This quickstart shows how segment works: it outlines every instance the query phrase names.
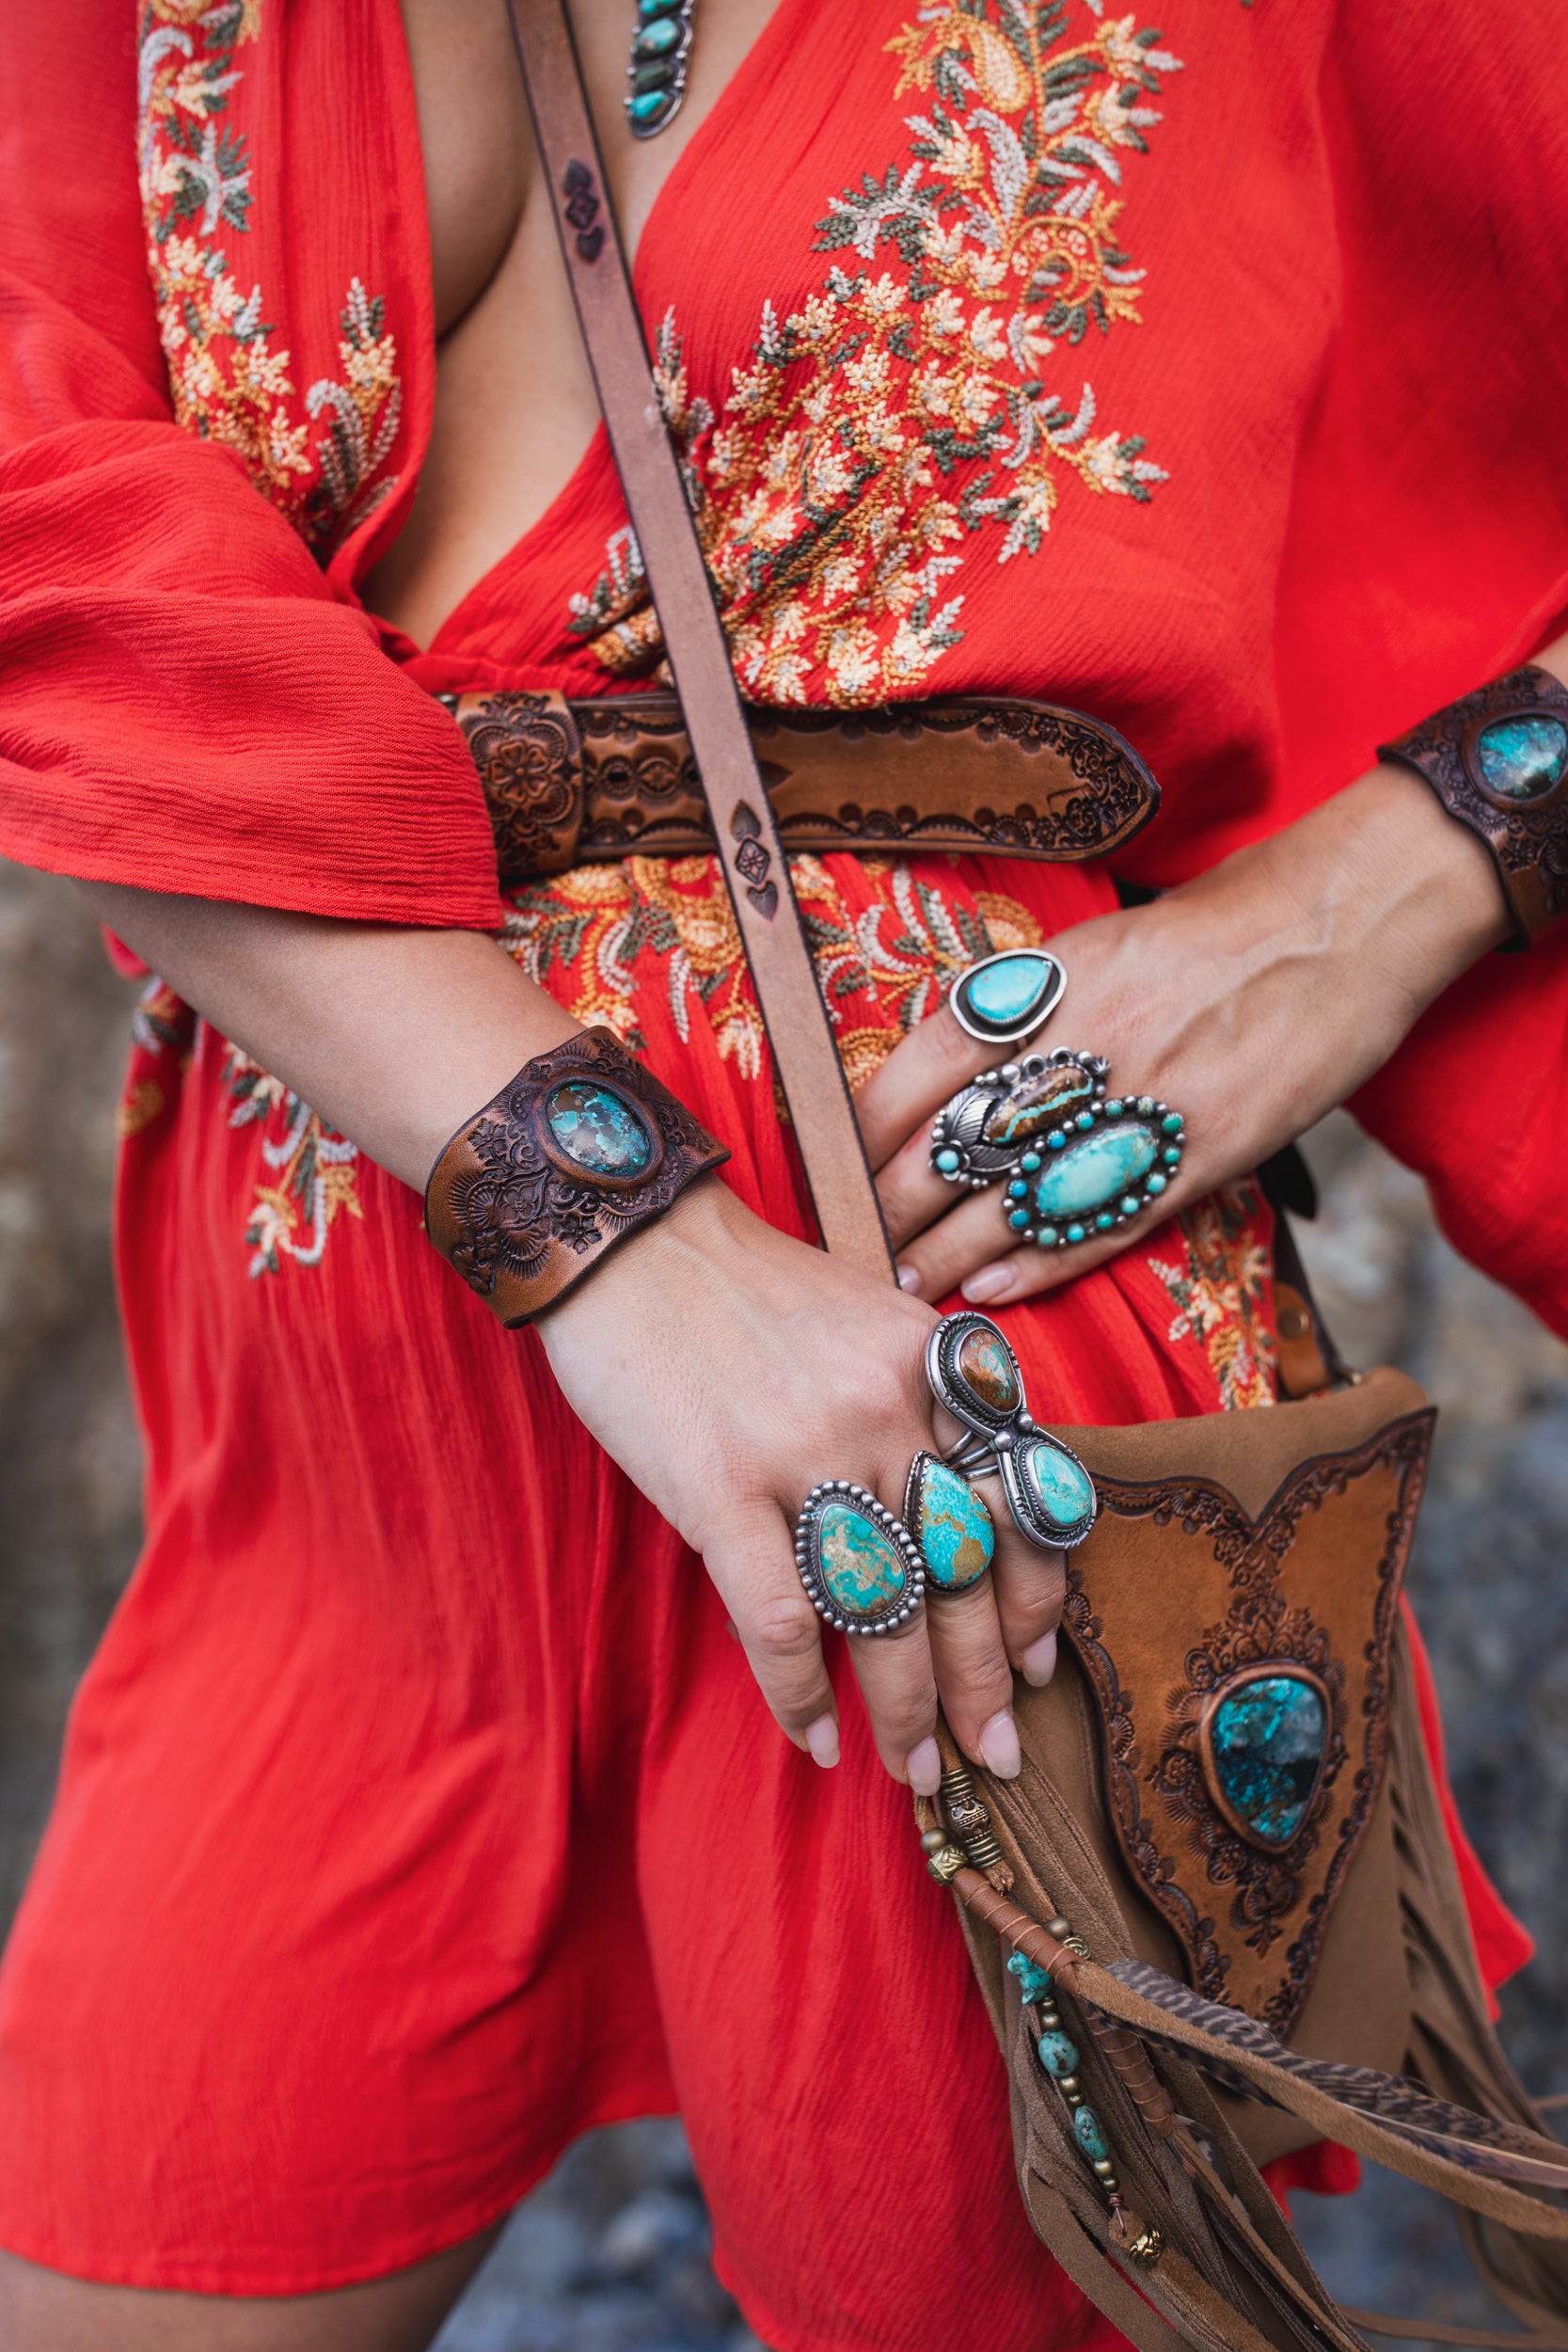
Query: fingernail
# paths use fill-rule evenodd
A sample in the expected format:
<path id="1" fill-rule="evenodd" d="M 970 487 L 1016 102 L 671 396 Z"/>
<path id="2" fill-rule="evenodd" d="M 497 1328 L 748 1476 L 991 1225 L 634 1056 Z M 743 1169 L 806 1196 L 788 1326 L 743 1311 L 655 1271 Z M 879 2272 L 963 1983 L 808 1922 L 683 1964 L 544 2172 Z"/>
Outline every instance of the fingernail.
<path id="1" fill-rule="evenodd" d="M 921 1289 L 921 1276 L 913 1265 L 900 1264 L 897 1268 L 897 1282 L 901 1290 L 910 1294 L 918 1294 Z"/>
<path id="2" fill-rule="evenodd" d="M 906 1772 L 910 1785 L 917 1794 L 928 1797 L 935 1795 L 940 1784 L 942 1767 L 940 1751 L 934 1738 L 927 1737 L 917 1744 L 906 1758 Z"/>
<path id="3" fill-rule="evenodd" d="M 1053 1629 L 1038 1639 L 1022 1653 L 1020 1659 L 1020 1668 L 1027 1681 L 1034 1687 L 1045 1687 L 1052 1681 L 1055 1670 L 1057 1654 L 1057 1634 Z"/>
<path id="4" fill-rule="evenodd" d="M 1016 1725 L 1011 1711 L 1004 1711 L 991 1719 L 981 1732 L 978 1743 L 982 1759 L 989 1770 L 998 1777 L 1009 1779 L 1018 1776 L 1022 1766 L 1022 1756 Z"/>
<path id="5" fill-rule="evenodd" d="M 841 1758 L 838 1724 L 832 1715 L 825 1714 L 807 1726 L 804 1735 L 807 1747 L 815 1762 L 824 1770 L 835 1767 Z"/>
<path id="6" fill-rule="evenodd" d="M 982 1269 L 968 1279 L 962 1285 L 961 1294 L 968 1302 L 978 1304 L 998 1299 L 1013 1289 L 1015 1279 L 1012 1268 L 1002 1264 L 995 1264 Z"/>

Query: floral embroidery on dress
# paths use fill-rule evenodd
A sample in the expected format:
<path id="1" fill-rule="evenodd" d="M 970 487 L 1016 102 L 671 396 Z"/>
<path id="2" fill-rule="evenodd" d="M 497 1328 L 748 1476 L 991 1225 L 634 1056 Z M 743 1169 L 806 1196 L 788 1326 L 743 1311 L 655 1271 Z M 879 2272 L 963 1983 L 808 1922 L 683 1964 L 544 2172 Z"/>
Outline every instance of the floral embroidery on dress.
<path id="1" fill-rule="evenodd" d="M 138 59 L 138 159 L 148 257 L 177 422 L 199 437 L 219 441 L 240 453 L 253 481 L 323 558 L 380 506 L 399 478 L 382 474 L 402 421 L 402 394 L 394 339 L 385 331 L 384 302 L 352 278 L 339 317 L 341 378 L 319 378 L 299 396 L 289 349 L 275 348 L 260 283 L 246 291 L 227 258 L 230 239 L 247 233 L 252 198 L 246 138 L 230 119 L 230 99 L 244 76 L 234 58 L 260 33 L 262 0 L 149 0 L 142 18 Z M 325 425 L 312 441 L 311 423 Z"/>
<path id="2" fill-rule="evenodd" d="M 636 1011 L 638 993 L 653 982 L 645 959 L 663 965 L 662 984 L 677 1036 L 689 1042 L 694 1009 L 706 1018 L 721 1055 L 749 1082 L 761 1072 L 765 1035 L 721 873 L 711 856 L 682 859 L 631 858 L 615 865 L 587 866 L 515 892 L 502 942 L 532 979 L 550 989 L 577 1021 L 608 1025 L 632 1051 L 647 1050 Z M 790 871 L 850 1086 L 862 1085 L 905 1034 L 936 1008 L 943 986 L 974 959 L 1002 947 L 1038 945 L 1040 927 L 1020 903 L 1001 893 L 944 892 L 900 859 L 868 858 L 859 863 L 876 895 L 857 914 L 820 858 L 792 858 Z"/>
<path id="3" fill-rule="evenodd" d="M 1276 1343 L 1270 1319 L 1272 1255 L 1259 1236 L 1263 1207 L 1257 1186 L 1249 1180 L 1223 1187 L 1180 1216 L 1178 1225 L 1186 1249 L 1180 1264 L 1151 1258 L 1149 1263 L 1178 1310 L 1167 1333 L 1172 1342 L 1193 1337 L 1203 1346 L 1226 1410 L 1275 1404 Z"/>
<path id="4" fill-rule="evenodd" d="M 341 1210 L 362 1220 L 356 1180 L 357 1146 L 329 1130 L 300 1098 L 230 1043 L 227 1047 L 222 1081 L 236 1103 L 229 1122 L 232 1129 L 261 1121 L 282 1131 L 261 1136 L 261 1158 L 277 1181 L 259 1184 L 244 1237 L 252 1253 L 248 1270 L 252 1278 L 280 1272 L 285 1257 L 303 1266 L 321 1263 L 330 1229 Z"/>
<path id="5" fill-rule="evenodd" d="M 1093 386 L 1065 361 L 1089 333 L 1137 321 L 1142 277 L 1119 232 L 1124 168 L 1162 116 L 1148 102 L 1181 63 L 1131 15 L 1102 22 L 1095 0 L 1078 24 L 1072 0 L 939 0 L 887 44 L 899 59 L 897 94 L 917 93 L 905 153 L 832 199 L 817 226 L 816 249 L 842 255 L 803 307 L 784 316 L 768 301 L 749 364 L 735 369 L 721 418 L 690 389 L 673 312 L 659 330 L 656 375 L 720 598 L 742 690 L 759 701 L 863 704 L 911 693 L 960 634 L 962 543 L 975 532 L 1000 532 L 996 562 L 1039 554 L 1066 483 L 1145 503 L 1166 473 L 1145 453 L 1144 437 L 1104 425 Z M 572 599 L 571 628 L 610 671 L 645 670 L 662 650 L 634 537 L 620 532 L 594 589 Z"/>

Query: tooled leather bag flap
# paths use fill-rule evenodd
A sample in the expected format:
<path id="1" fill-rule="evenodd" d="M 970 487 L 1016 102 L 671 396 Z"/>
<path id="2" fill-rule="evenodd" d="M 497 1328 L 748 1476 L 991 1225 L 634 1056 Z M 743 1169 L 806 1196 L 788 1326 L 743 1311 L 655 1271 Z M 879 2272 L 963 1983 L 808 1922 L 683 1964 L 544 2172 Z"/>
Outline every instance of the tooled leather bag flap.
<path id="1" fill-rule="evenodd" d="M 1293 1405 L 1119 1429 L 1056 1429 L 1093 1472 L 1101 1506 L 1094 1531 L 1069 1561 L 1063 1629 L 1098 1703 L 1107 1807 L 1132 1880 L 1176 1936 L 1196 1991 L 1241 2008 L 1288 2036 L 1312 1987 L 1333 1912 L 1375 1809 L 1388 1756 L 1388 1646 L 1435 1419 L 1415 1381 L 1385 1368 L 1355 1386 Z"/>

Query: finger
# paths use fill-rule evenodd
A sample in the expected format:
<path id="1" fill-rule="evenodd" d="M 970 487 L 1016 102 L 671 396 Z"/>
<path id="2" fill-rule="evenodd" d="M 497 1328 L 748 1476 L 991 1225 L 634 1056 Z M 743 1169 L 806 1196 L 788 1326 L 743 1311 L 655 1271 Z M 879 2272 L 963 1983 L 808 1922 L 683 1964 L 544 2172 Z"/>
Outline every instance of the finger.
<path id="1" fill-rule="evenodd" d="M 918 1787 L 926 1794 L 934 1793 L 937 1773 L 929 1770 L 935 1752 L 938 1692 L 926 1609 L 922 1609 L 904 1626 L 881 1638 L 848 1636 L 850 1659 L 866 1705 L 878 1754 L 894 1779 Z"/>
<path id="2" fill-rule="evenodd" d="M 856 1093 L 856 1109 L 872 1169 L 880 1170 L 915 1129 L 929 1120 L 958 1089 L 973 1080 L 981 1070 L 996 1067 L 1018 1048 L 1006 1045 L 989 1047 L 965 1034 L 944 1002 L 939 1010 L 918 1025 Z"/>
<path id="3" fill-rule="evenodd" d="M 1020 1768 L 1019 1741 L 1012 1713 L 1012 1675 L 990 1574 L 962 1593 L 943 1594 L 927 1587 L 928 1637 L 942 1708 L 963 1752 L 1002 1777 L 1014 1777 Z"/>
<path id="4" fill-rule="evenodd" d="M 837 1758 L 837 1708 L 823 1655 L 821 1625 L 795 1568 L 792 1541 L 781 1512 L 768 1505 L 727 1525 L 705 1545 L 705 1565 L 726 1606 L 764 1699 L 788 1738 L 823 1765 Z"/>
<path id="5" fill-rule="evenodd" d="M 1009 1662 L 1036 1688 L 1051 1681 L 1055 1668 L 1056 1634 L 1066 1593 L 1066 1554 L 1057 1549 L 1042 1549 L 1025 1540 L 1009 1519 L 997 1480 L 987 1480 L 982 1487 L 997 1524 L 997 1547 L 992 1574 L 1002 1637 Z"/>
<path id="6" fill-rule="evenodd" d="M 943 1216 L 967 1197 L 966 1189 L 942 1178 L 930 1167 L 932 1145 L 929 1128 L 923 1122 L 882 1168 L 876 1182 L 884 1218 L 895 1250 L 901 1250 L 905 1243 Z"/>

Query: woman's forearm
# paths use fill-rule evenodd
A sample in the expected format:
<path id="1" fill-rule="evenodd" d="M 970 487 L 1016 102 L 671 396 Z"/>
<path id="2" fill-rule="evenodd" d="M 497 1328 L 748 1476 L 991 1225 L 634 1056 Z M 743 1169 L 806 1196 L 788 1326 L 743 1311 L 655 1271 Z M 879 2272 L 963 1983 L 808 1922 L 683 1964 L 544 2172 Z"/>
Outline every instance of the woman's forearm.
<path id="1" fill-rule="evenodd" d="M 481 933 L 388 927 L 149 892 L 107 882 L 78 884 L 99 918 L 221 1031 L 391 1173 L 419 1189 L 448 1138 L 529 1059 L 575 1033 L 579 1025 L 492 940 Z"/>

